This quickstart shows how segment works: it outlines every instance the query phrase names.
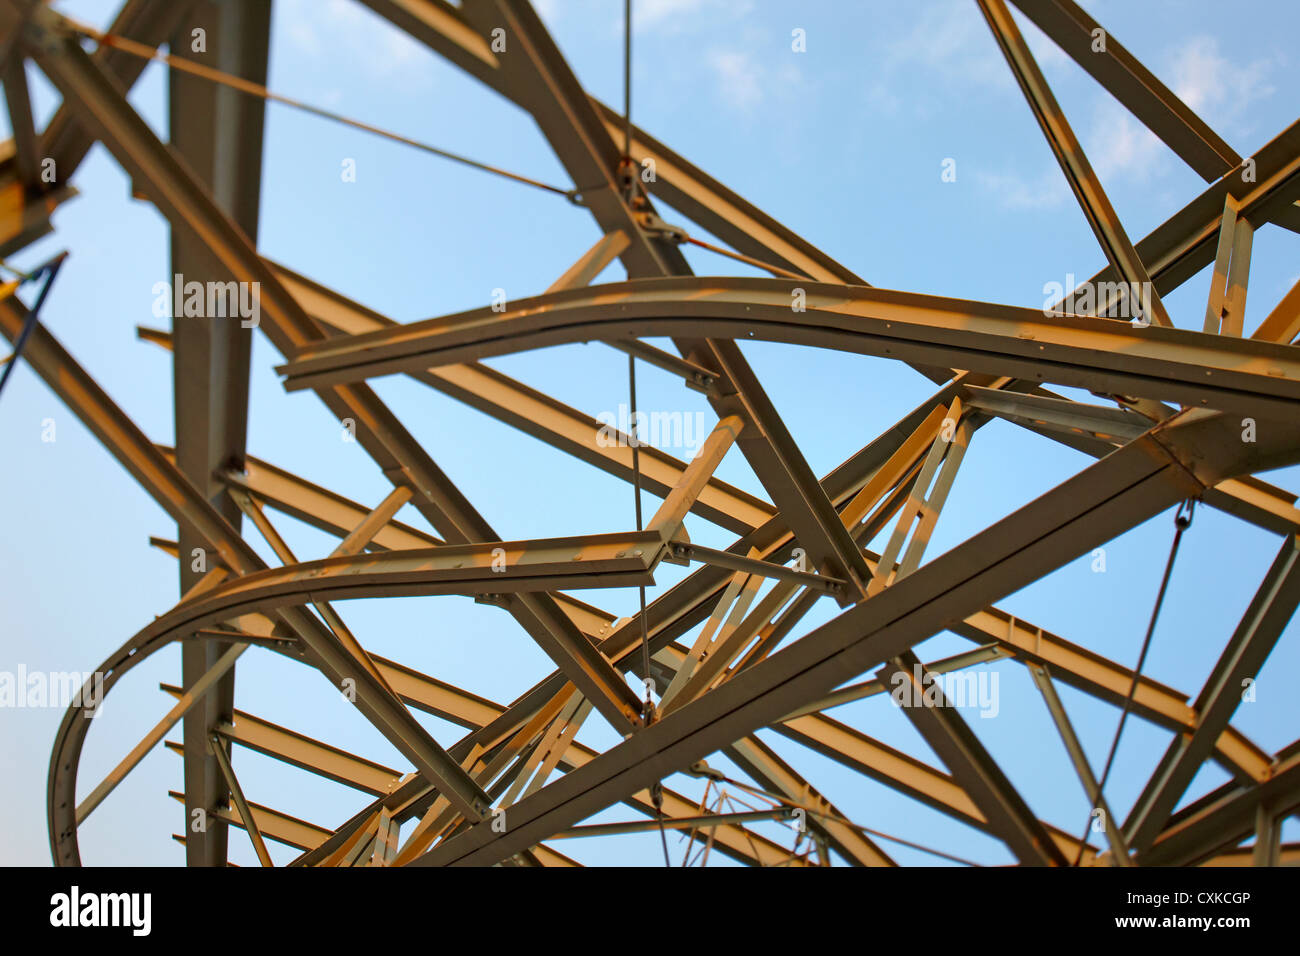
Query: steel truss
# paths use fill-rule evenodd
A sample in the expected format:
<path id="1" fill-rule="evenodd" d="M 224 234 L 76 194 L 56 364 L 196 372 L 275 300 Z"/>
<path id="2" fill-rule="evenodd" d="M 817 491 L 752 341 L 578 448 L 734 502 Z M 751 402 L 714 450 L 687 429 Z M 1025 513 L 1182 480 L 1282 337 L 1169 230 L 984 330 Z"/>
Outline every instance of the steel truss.
<path id="1" fill-rule="evenodd" d="M 267 839 L 299 849 L 297 865 L 575 864 L 544 841 L 589 833 L 578 822 L 615 803 L 752 865 L 894 865 L 875 832 L 849 819 L 755 734 L 765 727 L 1003 842 L 1021 864 L 1277 864 L 1300 852 L 1278 844 L 1280 821 L 1300 807 L 1300 742 L 1269 755 L 1230 725 L 1241 680 L 1258 672 L 1300 601 L 1300 514 L 1294 496 L 1253 476 L 1300 458 L 1300 285 L 1246 339 L 1241 328 L 1252 234 L 1266 223 L 1300 231 L 1300 122 L 1244 161 L 1115 40 L 1094 51 L 1095 22 L 1070 0 L 1012 0 L 1017 7 L 1209 183 L 1207 190 L 1143 240 L 1130 242 L 1003 0 L 976 0 L 1110 263 L 1092 282 L 1152 288 L 1147 323 L 1040 311 L 876 289 L 635 126 L 629 156 L 655 160 L 654 182 L 625 178 L 624 117 L 585 93 L 527 0 L 358 0 L 534 117 L 602 237 L 542 296 L 403 326 L 259 256 L 256 246 L 265 100 L 170 70 L 170 144 L 164 144 L 124 98 L 145 64 L 109 41 L 87 54 L 79 27 L 34 0 L 0 0 L 0 65 L 14 134 L 0 165 L 0 255 L 38 239 L 90 146 L 99 140 L 171 223 L 174 272 L 261 283 L 262 329 L 284 357 L 285 388 L 313 390 L 381 468 L 394 491 L 372 509 L 245 454 L 250 334 L 234 322 L 198 318 L 141 334 L 174 352 L 176 448 L 152 443 L 38 321 L 21 355 L 179 525 L 177 541 L 154 543 L 179 557 L 201 547 L 214 557 L 205 573 L 179 561 L 182 601 L 131 638 L 100 667 L 107 689 L 152 652 L 180 641 L 184 668 L 174 708 L 125 760 L 79 803 L 76 770 L 89 723 L 78 706 L 65 715 L 51 756 L 48 815 L 54 862 L 79 865 L 77 825 L 179 721 L 185 787 L 172 795 L 212 823 L 182 838 L 189 865 L 225 864 L 229 826 L 246 829 L 264 866 Z M 1192 497 L 1281 536 L 1277 558 L 1196 701 L 995 607 L 993 603 L 1146 519 Z M 365 383 L 401 372 L 492 417 L 665 499 L 643 532 L 505 542 Z M 916 706 L 905 711 L 947 769 L 930 766 L 826 715 L 826 709 L 881 692 L 894 673 L 928 688 L 934 675 L 1005 656 L 1031 670 L 1092 805 L 1108 810 L 1102 847 L 1040 821 L 954 708 Z M 904 360 L 937 382 L 934 395 L 827 476 L 816 478 L 735 341 L 746 337 Z M 555 671 L 506 707 L 365 651 L 330 600 L 461 593 L 501 606 L 555 662 Z M 478 362 L 561 342 L 601 340 L 671 372 L 707 397 L 719 424 L 694 462 L 598 441 L 601 423 Z M 928 563 L 923 553 L 968 443 L 995 416 L 1098 459 L 1059 487 Z M 235 661 L 249 648 L 285 655 L 356 691 L 356 706 L 410 763 L 407 774 L 234 709 Z M 157 50 L 201 27 L 224 41 L 194 60 L 254 85 L 266 83 L 271 0 L 127 0 L 107 34 Z M 1113 820 L 1054 688 L 1062 681 L 1175 734 L 1127 821 Z M 247 800 L 234 772 L 236 743 L 373 797 L 353 819 L 322 827 Z M 773 278 L 694 277 L 679 247 L 686 234 L 657 217 L 660 198 Z M 636 616 L 622 620 L 565 594 L 565 589 L 648 585 L 660 560 L 700 565 Z M 1213 261 L 1216 276 L 1202 331 L 1176 328 L 1160 299 Z M 332 555 L 299 561 L 277 533 L 269 512 L 288 514 L 340 538 Z M 817 853 L 794 853 L 746 824 L 804 812 Z M 64 97 L 48 127 L 35 130 L 23 73 L 30 58 Z M 712 473 L 733 444 L 754 470 L 769 500 L 739 491 Z M 945 628 L 973 641 L 973 651 L 923 666 L 911 649 Z M 681 535 L 688 512 L 739 536 L 725 552 L 699 547 Z M 603 754 L 574 740 L 593 709 L 625 737 Z M 1178 811 L 1193 776 L 1213 759 L 1232 781 Z M 16 341 L 29 314 L 8 285 L 0 302 L 0 332 Z M 713 777 L 701 802 L 655 784 L 682 771 Z M 434 713 L 467 733 L 444 749 L 411 712 Z M 820 597 L 840 605 L 836 618 L 792 640 L 801 618 Z M 283 562 L 268 568 L 240 532 L 246 517 Z M 752 781 L 726 781 L 700 761 L 721 751 Z M 662 699 L 650 716 L 626 675 L 652 679 Z M 438 537 L 393 520 L 408 501 L 430 522 Z M 616 258 L 629 281 L 591 288 L 587 283 Z M 748 810 L 735 811 L 736 786 L 754 787 L 766 802 Z M 1097 405 L 1057 396 L 1049 385 L 1089 388 Z M 1241 415 L 1263 422 L 1253 444 L 1239 440 Z M 883 556 L 863 546 L 895 523 Z M 57 183 L 39 175 L 45 157 L 57 162 Z M 668 336 L 675 356 L 640 340 Z M 504 28 L 509 55 L 489 42 Z M 786 566 L 799 546 L 809 564 Z"/>

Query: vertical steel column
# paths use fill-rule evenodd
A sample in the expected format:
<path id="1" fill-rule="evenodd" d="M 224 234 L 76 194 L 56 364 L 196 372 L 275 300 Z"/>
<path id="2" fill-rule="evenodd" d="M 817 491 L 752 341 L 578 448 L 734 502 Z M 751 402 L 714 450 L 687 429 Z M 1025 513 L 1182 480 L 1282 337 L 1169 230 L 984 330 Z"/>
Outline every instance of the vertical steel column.
<path id="1" fill-rule="evenodd" d="M 243 470 L 245 450 L 251 337 L 256 330 L 242 327 L 238 316 L 172 316 L 176 465 L 237 530 L 242 512 L 213 475 L 219 469 Z M 176 70 L 168 70 L 170 144 L 220 206 L 254 243 L 258 232 L 265 102 Z M 267 78 L 271 0 L 195 0 L 172 34 L 169 44 L 174 54 L 264 85 Z M 206 832 L 189 834 L 185 849 L 189 865 L 225 865 L 227 826 L 211 811 L 228 803 L 227 788 L 217 759 L 206 742 L 215 727 L 232 717 L 235 675 L 233 669 L 203 702 L 186 716 L 184 727 L 186 820 L 200 807 L 210 814 Z M 234 278 L 197 234 L 172 222 L 169 283 L 226 282 Z M 207 670 L 225 648 L 221 642 L 190 638 L 182 648 L 183 681 L 186 686 Z M 183 594 L 201 577 L 190 556 L 204 543 L 182 525 L 179 533 L 180 583 Z"/>

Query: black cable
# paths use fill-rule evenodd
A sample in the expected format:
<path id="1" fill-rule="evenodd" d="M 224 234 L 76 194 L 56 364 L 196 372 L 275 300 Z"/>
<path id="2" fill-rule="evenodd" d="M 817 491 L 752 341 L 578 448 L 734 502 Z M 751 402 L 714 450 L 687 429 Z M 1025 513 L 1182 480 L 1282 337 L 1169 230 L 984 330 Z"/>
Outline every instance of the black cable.
<path id="1" fill-rule="evenodd" d="M 67 256 L 67 252 L 62 252 L 48 263 L 44 264 L 28 276 L 22 282 L 33 281 L 43 274 L 46 278 L 34 304 L 30 309 L 14 345 L 14 350 L 0 377 L 0 393 L 2 393 L 5 385 L 21 356 L 25 346 L 38 321 L 38 315 L 58 272 Z"/>
<path id="2" fill-rule="evenodd" d="M 1152 640 L 1183 534 L 1191 524 L 1196 503 L 1193 498 L 1181 502 L 1175 515 L 1176 530 L 1158 593 L 1151 615 L 1129 691 L 1124 703 L 1119 721 L 1097 789 L 1098 803 L 1103 803 L 1104 789 L 1109 777 L 1133 699 L 1140 681 L 1142 671 Z M 1088 827 L 1085 832 L 1073 865 L 1078 866 L 1082 858 L 1091 824 L 1091 812 Z"/>
<path id="3" fill-rule="evenodd" d="M 631 154 L 632 127 L 631 120 L 631 68 L 632 46 L 632 0 L 625 0 L 624 11 L 624 156 L 630 158 Z"/>
<path id="4" fill-rule="evenodd" d="M 668 849 L 662 811 L 663 799 L 663 789 L 660 781 L 656 781 L 651 789 L 651 797 L 661 838 L 661 843 L 666 867 L 672 867 Z"/>
<path id="5" fill-rule="evenodd" d="M 635 525 L 638 532 L 643 530 L 641 479 L 639 456 L 639 440 L 637 436 L 637 412 L 635 366 L 635 355 L 628 355 L 631 442 L 633 463 L 633 477 L 635 504 Z M 645 585 L 639 585 L 640 622 L 641 628 L 643 678 L 645 682 L 645 698 L 643 708 L 643 718 L 648 725 L 652 712 L 652 700 L 649 688 L 649 681 L 653 680 L 648 640 L 648 627 L 646 615 Z"/>

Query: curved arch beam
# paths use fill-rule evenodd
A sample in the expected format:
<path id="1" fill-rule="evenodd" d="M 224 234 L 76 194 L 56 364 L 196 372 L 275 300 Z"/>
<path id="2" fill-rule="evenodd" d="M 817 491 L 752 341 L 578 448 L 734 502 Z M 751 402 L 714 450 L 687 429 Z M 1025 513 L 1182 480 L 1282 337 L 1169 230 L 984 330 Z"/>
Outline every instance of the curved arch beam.
<path id="1" fill-rule="evenodd" d="M 54 858 L 59 865 L 81 865 L 76 832 L 75 813 L 55 818 L 55 795 L 75 795 L 75 772 L 88 723 L 81 715 L 85 709 L 74 707 L 66 714 L 55 743 L 50 768 L 49 811 L 47 818 Z M 743 863 L 754 865 L 772 865 L 788 862 L 789 851 L 765 837 L 736 824 L 717 828 L 715 846 L 718 851 Z M 101 673 L 107 673 L 103 693 L 129 670 L 167 644 L 156 642 L 141 650 L 129 642 L 101 666 Z M 472 699 L 462 691 L 443 685 L 454 691 L 454 699 L 469 708 L 438 715 L 474 727 L 481 726 L 484 715 L 505 711 L 504 706 L 481 699 Z M 673 816 L 686 816 L 698 811 L 695 802 L 665 787 L 665 809 Z M 599 753 L 572 740 L 561 765 L 566 771 L 594 759 Z M 256 634 L 243 634 L 247 637 L 268 637 L 274 625 L 269 619 L 255 615 L 241 619 L 241 625 L 252 627 Z M 244 721 L 252 720 L 264 728 L 282 729 L 236 710 L 237 720 L 230 740 L 259 749 L 239 733 Z M 623 802 L 638 812 L 653 816 L 655 812 L 647 794 L 631 794 Z M 292 659 L 301 659 L 298 651 L 291 645 L 276 641 L 265 645 L 266 649 Z M 407 677 L 418 682 L 435 683 L 433 678 L 409 671 Z M 200 631 L 198 637 L 211 639 L 217 635 L 215 631 Z M 379 657 L 380 666 L 400 667 Z M 181 688 L 163 688 L 178 696 Z M 357 786 L 356 781 L 341 781 L 351 786 Z M 802 866 L 797 859 L 789 865 Z M 285 755 L 271 754 L 283 760 Z M 320 771 L 304 764 L 312 772 Z"/>
<path id="2" fill-rule="evenodd" d="M 798 282 L 782 279 L 676 277 L 633 281 L 570 290 L 521 300 L 502 313 L 485 308 L 350 337 L 315 342 L 298 349 L 290 362 L 279 367 L 288 390 L 319 388 L 573 342 L 687 334 L 719 339 L 750 339 L 805 345 L 1155 399 L 1277 417 L 1294 416 L 1300 406 L 1300 353 L 1284 345 L 1159 327 L 1135 327 L 1123 320 L 1051 314 L 1038 310 L 881 289 Z"/>
<path id="3" fill-rule="evenodd" d="M 649 580 L 648 564 L 660 542 L 656 533 L 632 533 L 583 538 L 457 546 L 353 555 L 264 570 L 233 579 L 180 604 L 145 627 L 99 667 L 105 694 L 126 672 L 164 646 L 207 627 L 243 615 L 289 605 L 302 605 L 321 598 L 379 597 L 418 594 L 480 594 L 594 585 L 593 581 L 619 587 L 635 585 Z M 59 728 L 50 766 L 48 795 L 51 847 L 56 864 L 76 865 L 80 862 L 76 839 L 76 768 L 97 697 L 91 695 L 92 705 L 78 704 L 69 709 Z M 494 569 L 495 550 L 503 551 L 507 562 L 504 570 Z"/>
<path id="4" fill-rule="evenodd" d="M 179 604 L 158 622 L 183 612 L 198 621 L 192 628 L 255 611 L 314 602 L 356 598 L 446 594 L 476 595 L 533 592 L 565 588 L 622 587 L 653 584 L 649 568 L 663 542 L 655 532 L 632 532 L 594 536 L 447 546 L 331 557 L 247 574 Z"/>

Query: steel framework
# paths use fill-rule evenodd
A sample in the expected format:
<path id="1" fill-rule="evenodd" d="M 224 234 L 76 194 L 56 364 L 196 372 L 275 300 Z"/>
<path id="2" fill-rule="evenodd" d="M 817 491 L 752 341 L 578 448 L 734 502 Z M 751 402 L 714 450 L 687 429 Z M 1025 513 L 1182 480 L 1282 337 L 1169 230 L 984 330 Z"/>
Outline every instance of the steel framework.
<path id="1" fill-rule="evenodd" d="M 181 601 L 130 639 L 100 667 L 107 689 L 156 650 L 179 641 L 184 665 L 174 707 L 105 780 L 78 801 L 78 762 L 89 724 L 80 705 L 67 712 L 55 740 L 48 785 L 49 839 L 56 864 L 79 865 L 77 826 L 170 729 L 181 722 L 185 812 L 212 820 L 183 839 L 189 865 L 225 864 L 229 826 L 245 829 L 266 866 L 266 839 L 298 848 L 297 865 L 574 864 L 545 840 L 657 826 L 689 830 L 718 852 L 755 866 L 814 862 L 749 829 L 752 821 L 801 814 L 823 862 L 893 866 L 875 833 L 848 818 L 755 734 L 765 727 L 1001 841 L 1023 865 L 1276 864 L 1300 853 L 1279 843 L 1280 821 L 1300 807 L 1300 742 L 1267 754 L 1231 725 L 1241 680 L 1258 672 L 1300 601 L 1300 516 L 1295 496 L 1253 475 L 1300 460 L 1300 285 L 1246 339 L 1241 328 L 1253 232 L 1267 223 L 1300 232 L 1300 122 L 1244 160 L 1112 37 L 1097 51 L 1097 24 L 1071 0 L 1012 0 L 1016 7 L 1209 183 L 1204 192 L 1139 243 L 1129 240 L 1003 0 L 976 0 L 1109 262 L 1093 286 L 1151 290 L 1141 321 L 1034 310 L 877 289 L 584 92 L 527 0 L 358 0 L 534 117 L 603 237 L 541 296 L 403 326 L 258 255 L 257 242 L 265 95 L 270 0 L 128 0 L 90 53 L 84 28 L 33 0 L 0 0 L 0 65 L 14 134 L 0 166 L 0 255 L 41 237 L 91 144 L 101 142 L 170 223 L 173 272 L 260 284 L 261 328 L 282 355 L 285 388 L 313 390 L 392 482 L 393 492 L 371 509 L 245 454 L 250 335 L 239 323 L 210 317 L 175 321 L 171 332 L 142 332 L 174 353 L 176 447 L 155 446 L 5 286 L 0 327 L 28 363 L 179 525 L 172 553 L 213 555 L 206 572 L 180 560 Z M 1131 527 L 1190 498 L 1280 535 L 1278 555 L 1196 701 L 991 604 Z M 505 542 L 366 383 L 399 372 L 664 499 L 643 531 Z M 904 710 L 945 768 L 928 765 L 827 716 L 829 708 L 879 692 L 898 674 L 931 700 L 934 675 L 1003 656 L 1025 665 L 1038 685 L 1090 802 L 1106 815 L 1101 847 L 1040 821 L 954 708 L 919 704 Z M 365 651 L 329 601 L 433 594 L 473 595 L 503 608 L 553 660 L 556 670 L 506 707 Z M 763 339 L 902 360 L 936 381 L 935 394 L 828 475 L 816 477 L 735 341 Z M 694 461 L 598 440 L 601 423 L 482 364 L 480 359 L 571 341 L 602 341 L 671 372 L 708 399 L 718 424 Z M 921 560 L 968 442 L 995 417 L 1096 457 L 1081 473 L 945 554 Z M 409 762 L 406 774 L 234 709 L 234 662 L 250 645 L 303 663 L 355 693 L 355 705 Z M 1175 735 L 1127 820 L 1114 820 L 1054 687 L 1063 681 Z M 374 801 L 341 825 L 319 826 L 246 800 L 231 763 L 235 743 L 356 789 Z M 170 143 L 163 143 L 125 99 L 150 55 L 199 29 L 229 40 L 192 59 L 244 90 L 187 69 L 170 69 Z M 695 277 L 679 250 L 687 235 L 656 216 L 654 199 L 669 204 L 772 278 Z M 722 780 L 703 760 L 721 751 L 769 802 L 742 812 L 721 798 L 707 806 L 658 784 L 679 771 Z M 700 566 L 629 620 L 569 597 L 565 589 L 648 585 L 661 560 Z M 1212 261 L 1215 275 L 1202 329 L 1177 329 L 1160 299 Z M 275 510 L 339 537 L 330 556 L 299 561 L 270 522 Z M 64 97 L 45 130 L 34 128 L 23 68 L 30 58 Z M 733 444 L 756 473 L 769 501 L 721 482 L 712 472 Z M 946 628 L 972 641 L 977 650 L 923 666 L 911 648 Z M 725 552 L 693 545 L 681 532 L 688 512 L 738 535 Z M 602 754 L 574 740 L 593 709 L 624 737 Z M 1212 759 L 1232 781 L 1178 810 L 1197 769 Z M 584 818 L 621 801 L 648 822 L 574 829 Z M 444 749 L 413 715 L 414 708 L 464 727 L 465 737 Z M 821 598 L 839 604 L 838 616 L 792 640 L 801 618 Z M 246 517 L 283 563 L 269 568 L 240 533 Z M 428 519 L 439 538 L 393 520 L 407 502 Z M 1100 397 L 1096 405 L 1054 395 L 1048 385 L 1083 387 Z M 648 709 L 627 674 L 653 681 L 659 704 Z M 628 281 L 588 286 L 616 258 Z M 1255 442 L 1241 440 L 1241 416 L 1261 421 Z M 893 524 L 884 555 L 863 546 Z M 669 337 L 678 355 L 649 346 L 645 337 Z M 654 181 L 628 174 L 651 158 Z"/>

